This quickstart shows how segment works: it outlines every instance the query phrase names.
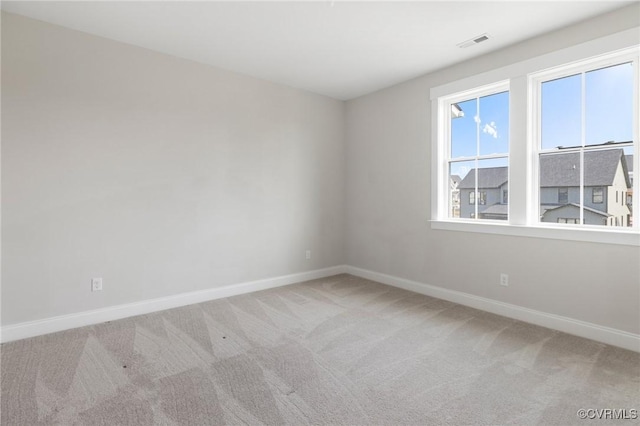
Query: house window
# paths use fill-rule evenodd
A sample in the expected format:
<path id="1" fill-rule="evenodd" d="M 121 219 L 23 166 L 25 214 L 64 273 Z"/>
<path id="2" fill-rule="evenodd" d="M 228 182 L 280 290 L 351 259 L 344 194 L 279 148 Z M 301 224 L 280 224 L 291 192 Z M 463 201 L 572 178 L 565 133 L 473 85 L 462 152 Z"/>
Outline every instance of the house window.
<path id="1" fill-rule="evenodd" d="M 558 218 L 557 221 L 557 223 L 570 224 L 578 224 L 580 223 L 578 218 Z"/>
<path id="2" fill-rule="evenodd" d="M 460 218 L 484 219 L 483 211 L 491 208 L 487 200 L 492 199 L 491 204 L 500 204 L 501 191 L 508 181 L 509 123 L 509 99 L 508 84 L 498 84 L 453 95 L 442 101 L 446 111 L 442 111 L 446 127 L 446 153 L 445 158 L 449 179 L 460 178 L 458 189 L 469 192 L 468 202 L 464 199 L 460 206 Z M 506 209 L 490 211 L 488 216 L 492 219 L 507 219 Z M 449 205 L 453 204 L 452 194 L 449 192 L 448 201 Z"/>
<path id="3" fill-rule="evenodd" d="M 532 77 L 538 107 L 534 110 L 537 114 L 538 185 L 541 222 L 554 222 L 556 216 L 548 202 L 547 191 L 557 190 L 559 204 L 567 204 L 562 213 L 568 213 L 584 225 L 599 225 L 624 226 L 620 220 L 603 221 L 602 217 L 613 216 L 619 217 L 620 213 L 628 214 L 627 207 L 618 204 L 618 193 L 630 189 L 631 183 L 625 163 L 628 155 L 632 158 L 634 151 L 634 101 L 635 79 L 634 60 L 607 58 L 607 60 L 584 63 L 546 71 Z M 616 193 L 616 203 L 605 203 L 605 193 Z M 568 193 L 577 193 L 574 201 L 569 204 Z"/>
<path id="4" fill-rule="evenodd" d="M 568 188 L 564 187 L 566 188 L 558 188 L 558 204 L 567 204 L 568 202 Z"/>
<path id="5" fill-rule="evenodd" d="M 618 39 L 603 38 L 488 71 L 430 89 L 432 105 L 432 178 L 431 227 L 438 229 L 530 236 L 532 227 L 540 237 L 640 246 L 639 201 L 630 195 L 640 192 L 640 179 L 633 180 L 632 171 L 639 168 L 639 73 L 638 69 L 640 48 L 636 37 L 626 33 Z M 453 175 L 460 178 L 459 190 L 466 191 L 460 202 L 460 215 L 453 218 L 451 213 L 452 195 L 448 183 Z M 496 218 L 504 218 L 505 225 L 494 223 Z M 624 217 L 615 229 L 616 218 Z M 613 202 L 614 192 L 620 202 Z"/>
<path id="6" fill-rule="evenodd" d="M 478 200 L 478 204 L 481 205 L 486 205 L 486 195 L 487 197 L 486 191 L 471 191 L 469 194 L 469 204 L 471 205 L 475 205 L 476 199 Z"/>
<path id="7" fill-rule="evenodd" d="M 602 186 L 597 188 L 593 188 L 592 191 L 592 203 L 595 204 L 599 204 L 603 203 L 603 190 Z"/>

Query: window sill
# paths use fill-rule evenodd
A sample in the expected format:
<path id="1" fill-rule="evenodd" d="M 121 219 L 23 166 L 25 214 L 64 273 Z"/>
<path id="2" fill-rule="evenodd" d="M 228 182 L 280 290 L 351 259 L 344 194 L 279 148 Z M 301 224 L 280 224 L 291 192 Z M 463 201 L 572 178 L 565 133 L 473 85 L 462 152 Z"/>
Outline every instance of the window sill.
<path id="1" fill-rule="evenodd" d="M 615 229 L 600 229 L 592 227 L 578 229 L 574 227 L 549 226 L 539 225 L 534 226 L 516 225 L 494 221 L 481 223 L 463 220 L 430 220 L 431 229 L 505 235 L 536 238 L 542 238 L 571 241 L 589 242 L 640 247 L 640 233 L 637 229 L 629 230 Z"/>

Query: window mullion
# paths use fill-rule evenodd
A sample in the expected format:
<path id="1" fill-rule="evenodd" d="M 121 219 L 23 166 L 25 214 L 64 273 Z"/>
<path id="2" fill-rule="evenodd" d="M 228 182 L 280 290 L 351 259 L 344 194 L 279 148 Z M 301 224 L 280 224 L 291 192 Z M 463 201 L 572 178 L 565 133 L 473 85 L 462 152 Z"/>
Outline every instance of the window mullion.
<path id="1" fill-rule="evenodd" d="M 635 174 L 632 185 L 632 220 L 633 222 L 632 227 L 636 230 L 640 229 L 640 143 L 640 123 L 638 118 L 640 114 L 640 57 L 636 56 L 633 61 L 634 73 L 634 86 L 633 113 L 635 118 L 634 123 L 634 145 L 633 162 L 634 174 Z"/>
<path id="2" fill-rule="evenodd" d="M 477 220 L 479 212 L 478 210 L 479 202 L 479 170 L 480 140 L 480 123 L 480 98 L 479 95 L 476 99 L 476 116 L 474 119 L 476 126 L 476 149 L 475 172 L 475 208 L 474 206 L 475 214 L 474 219 Z"/>
<path id="3" fill-rule="evenodd" d="M 580 224 L 584 224 L 584 184 L 585 167 L 584 158 L 584 149 L 586 145 L 586 83 L 585 72 L 581 72 L 581 139 L 580 160 Z"/>

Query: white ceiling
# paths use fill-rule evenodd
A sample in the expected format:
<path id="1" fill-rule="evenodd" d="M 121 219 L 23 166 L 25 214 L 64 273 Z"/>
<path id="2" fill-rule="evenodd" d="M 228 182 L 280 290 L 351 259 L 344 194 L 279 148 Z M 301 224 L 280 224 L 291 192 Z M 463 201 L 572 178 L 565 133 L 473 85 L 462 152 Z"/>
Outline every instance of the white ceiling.
<path id="1" fill-rule="evenodd" d="M 317 2 L 99 2 L 93 1 L 71 2 L 1 2 L 3 10 L 165 53 L 344 100 L 351 99 L 534 36 L 630 4 L 622 1 L 579 1 L 443 2 L 347 2 L 330 0 Z M 491 35 L 490 41 L 461 50 L 456 44 L 486 32 Z"/>

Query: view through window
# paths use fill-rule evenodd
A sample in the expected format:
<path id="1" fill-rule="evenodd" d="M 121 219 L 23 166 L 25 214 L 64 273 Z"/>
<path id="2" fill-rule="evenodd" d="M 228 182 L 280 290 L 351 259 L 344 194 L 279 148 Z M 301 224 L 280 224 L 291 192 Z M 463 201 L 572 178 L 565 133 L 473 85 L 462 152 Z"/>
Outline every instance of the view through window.
<path id="1" fill-rule="evenodd" d="M 449 177 L 450 182 L 449 211 L 450 217 L 504 220 L 508 220 L 508 207 L 507 203 L 508 185 L 509 119 L 509 91 L 500 91 L 482 96 L 473 97 L 451 104 L 450 128 Z"/>
<path id="2" fill-rule="evenodd" d="M 431 227 L 437 229 L 529 236 L 533 234 L 549 238 L 637 245 L 640 226 L 638 193 L 640 182 L 633 176 L 639 165 L 640 99 L 640 47 L 631 41 L 607 40 L 608 51 L 595 42 L 584 49 L 568 49 L 566 58 L 555 55 L 545 55 L 430 89 L 434 124 L 432 214 Z"/>
<path id="3" fill-rule="evenodd" d="M 632 226 L 632 185 L 633 173 L 634 71 L 632 61 L 605 67 L 588 69 L 542 81 L 540 87 L 539 206 L 541 222 L 627 227 Z"/>

